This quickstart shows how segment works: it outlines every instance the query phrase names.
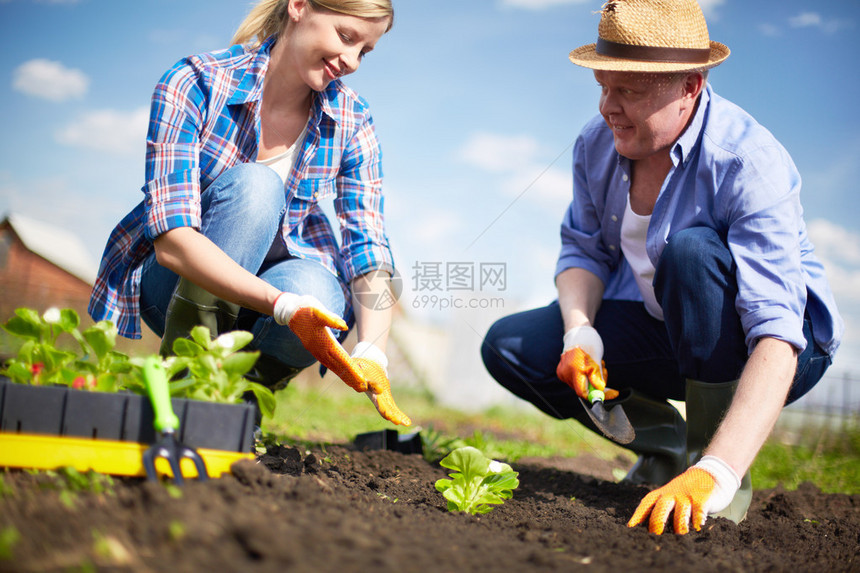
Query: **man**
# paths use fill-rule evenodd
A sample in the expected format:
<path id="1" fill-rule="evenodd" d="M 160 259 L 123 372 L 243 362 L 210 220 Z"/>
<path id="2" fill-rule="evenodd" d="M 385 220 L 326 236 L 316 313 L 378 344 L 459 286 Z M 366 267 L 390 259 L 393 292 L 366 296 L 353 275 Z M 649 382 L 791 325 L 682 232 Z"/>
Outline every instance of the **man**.
<path id="1" fill-rule="evenodd" d="M 702 12 L 695 0 L 616 0 L 603 6 L 597 42 L 570 53 L 572 63 L 592 69 L 601 92 L 598 115 L 584 127 L 574 147 L 574 197 L 561 226 L 562 247 L 556 271 L 558 300 L 547 307 L 504 317 L 490 328 L 481 350 L 486 367 L 499 383 L 554 417 L 575 418 L 594 429 L 576 396 L 587 397 L 588 387 L 605 388 L 604 372 L 621 395 L 606 404 L 621 403 L 637 434 L 628 446 L 640 456 L 625 480 L 662 486 L 647 495 L 627 525 L 633 527 L 648 519 L 650 532 L 661 534 L 671 513 L 675 533 L 688 533 L 690 520 L 698 531 L 708 515 L 722 515 L 737 523 L 744 518 L 752 496 L 748 470 L 784 406 L 808 392 L 824 374 L 840 342 L 843 326 L 822 268 L 814 256 L 802 217 L 799 174 L 785 149 L 746 112 L 718 96 L 706 82 L 707 71 L 729 57 L 728 47 L 710 40 Z M 686 422 L 666 400 L 686 400 Z"/>

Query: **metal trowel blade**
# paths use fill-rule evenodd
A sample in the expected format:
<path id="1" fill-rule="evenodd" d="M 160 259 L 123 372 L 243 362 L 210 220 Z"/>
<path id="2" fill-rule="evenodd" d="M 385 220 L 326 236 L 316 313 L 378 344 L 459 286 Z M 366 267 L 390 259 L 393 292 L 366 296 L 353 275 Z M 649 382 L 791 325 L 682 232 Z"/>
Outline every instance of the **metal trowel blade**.
<path id="1" fill-rule="evenodd" d="M 635 437 L 635 432 L 621 405 L 616 405 L 607 409 L 601 401 L 597 401 L 590 405 L 585 399 L 579 398 L 588 415 L 602 433 L 607 437 L 620 444 L 627 444 L 633 441 Z"/>

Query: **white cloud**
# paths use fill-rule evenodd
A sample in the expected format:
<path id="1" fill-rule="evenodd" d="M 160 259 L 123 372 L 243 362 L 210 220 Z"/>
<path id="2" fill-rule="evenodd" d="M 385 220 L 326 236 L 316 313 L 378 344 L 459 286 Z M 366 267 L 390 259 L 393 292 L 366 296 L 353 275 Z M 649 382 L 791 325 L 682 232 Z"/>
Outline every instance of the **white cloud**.
<path id="1" fill-rule="evenodd" d="M 808 226 L 808 232 L 811 240 L 815 246 L 816 254 L 824 266 L 831 287 L 838 300 L 860 303 L 860 234 L 823 219 L 817 219 L 810 222 Z"/>
<path id="2" fill-rule="evenodd" d="M 503 177 L 498 184 L 499 188 L 509 196 L 520 197 L 537 200 L 556 209 L 563 208 L 571 200 L 571 176 L 567 167 L 558 167 L 554 165 L 559 158 L 569 156 L 566 150 L 560 154 L 544 149 L 536 138 L 526 135 L 515 136 L 487 133 L 477 133 L 472 135 L 460 149 L 457 156 L 465 163 Z"/>
<path id="3" fill-rule="evenodd" d="M 716 8 L 720 6 L 725 3 L 725 0 L 697 0 L 703 12 L 707 18 L 715 17 Z"/>
<path id="4" fill-rule="evenodd" d="M 446 210 L 422 209 L 420 217 L 412 217 L 410 224 L 410 238 L 418 245 L 428 245 L 444 243 L 448 239 L 463 232 L 463 220 L 458 215 Z"/>
<path id="5" fill-rule="evenodd" d="M 588 2 L 588 0 L 501 0 L 500 3 L 502 7 L 520 8 L 530 10 L 541 10 L 557 6 L 572 4 L 580 4 Z"/>
<path id="6" fill-rule="evenodd" d="M 113 154 L 124 155 L 142 152 L 148 124 L 149 112 L 148 108 L 142 107 L 130 112 L 123 112 L 112 110 L 103 110 L 90 112 L 55 133 L 55 137 L 58 142 L 71 146 L 89 148 Z"/>
<path id="7" fill-rule="evenodd" d="M 803 12 L 788 19 L 789 26 L 793 28 L 815 28 L 827 34 L 832 34 L 842 29 L 853 25 L 852 20 L 827 19 L 817 12 Z"/>
<path id="8" fill-rule="evenodd" d="M 89 78 L 82 71 L 65 67 L 61 63 L 44 59 L 33 59 L 21 65 L 13 72 L 13 87 L 20 92 L 52 101 L 59 102 L 74 98 L 80 98 L 87 92 L 89 85 Z"/>
<path id="9" fill-rule="evenodd" d="M 776 37 L 781 35 L 781 31 L 779 27 L 773 24 L 769 23 L 763 23 L 758 26 L 759 30 L 764 36 L 771 37 Z"/>
<path id="10" fill-rule="evenodd" d="M 806 27 L 821 26 L 823 21 L 819 13 L 812 12 L 805 12 L 793 17 L 789 18 L 789 24 L 793 27 L 797 28 Z"/>
<path id="11" fill-rule="evenodd" d="M 808 232 L 819 254 L 824 253 L 828 258 L 841 260 L 847 264 L 860 267 L 860 234 L 845 228 L 825 219 L 815 219 L 808 224 Z"/>
<path id="12" fill-rule="evenodd" d="M 553 206 L 553 212 L 562 213 L 572 198 L 572 175 L 569 170 L 556 167 L 542 168 L 536 163 L 531 170 L 517 174 L 504 187 L 508 194 L 517 196 L 522 193 L 525 198 L 538 201 L 545 205 Z"/>
<path id="13" fill-rule="evenodd" d="M 530 136 L 510 136 L 487 133 L 477 133 L 472 135 L 459 152 L 460 158 L 468 164 L 494 173 L 515 171 L 532 164 L 539 151 L 539 145 L 536 139 Z"/>

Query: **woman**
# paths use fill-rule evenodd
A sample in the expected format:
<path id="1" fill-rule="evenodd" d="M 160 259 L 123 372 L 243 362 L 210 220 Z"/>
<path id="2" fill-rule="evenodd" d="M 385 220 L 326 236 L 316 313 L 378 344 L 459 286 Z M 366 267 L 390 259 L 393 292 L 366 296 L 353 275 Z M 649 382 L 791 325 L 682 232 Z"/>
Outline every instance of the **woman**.
<path id="1" fill-rule="evenodd" d="M 317 359 L 357 391 L 365 391 L 383 416 L 395 423 L 410 423 L 391 400 L 384 351 L 391 314 L 355 303 L 352 292 L 381 292 L 394 266 L 382 221 L 381 154 L 367 104 L 339 80 L 354 71 L 394 21 L 390 0 L 262 0 L 240 26 L 229 49 L 182 59 L 161 78 L 154 92 L 147 143 L 145 198 L 114 230 L 106 247 L 88 312 L 96 319 L 113 319 L 123 336 L 140 338 L 140 318 L 162 338 L 162 354 L 171 353 L 173 341 L 202 323 L 215 333 L 241 328 L 254 333 L 253 346 L 262 353 L 256 370 L 262 381 L 276 389 Z M 351 359 L 331 333 L 330 327 L 345 332 L 354 318 L 359 341 Z M 318 201 L 332 196 L 341 232 L 340 247 Z"/>

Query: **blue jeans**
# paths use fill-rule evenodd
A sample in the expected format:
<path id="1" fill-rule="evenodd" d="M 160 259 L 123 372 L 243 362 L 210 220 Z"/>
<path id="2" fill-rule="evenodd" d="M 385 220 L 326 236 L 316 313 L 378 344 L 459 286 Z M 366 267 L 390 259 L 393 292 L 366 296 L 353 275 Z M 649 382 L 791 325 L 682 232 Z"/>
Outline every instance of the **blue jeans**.
<path id="1" fill-rule="evenodd" d="M 342 316 L 346 306 L 345 296 L 338 278 L 317 262 L 293 257 L 288 252 L 279 232 L 286 209 L 283 183 L 276 173 L 268 167 L 255 164 L 240 164 L 224 172 L 201 195 L 202 213 L 201 232 L 241 266 L 282 291 L 316 296 L 330 311 Z M 239 314 L 236 328 L 253 332 L 254 339 L 250 346 L 290 367 L 305 368 L 316 361 L 289 328 L 277 324 L 272 317 L 242 308 Z M 154 253 L 143 263 L 140 303 L 142 320 L 160 337 L 164 332 L 166 311 L 178 280 L 177 274 L 157 264 Z"/>
<path id="2" fill-rule="evenodd" d="M 715 383 L 738 379 L 748 357 L 744 334 L 734 304 L 737 293 L 736 269 L 730 252 L 715 231 L 705 228 L 691 228 L 674 235 L 664 250 L 655 275 L 655 293 L 663 308 L 665 321 L 659 321 L 648 314 L 642 301 L 603 300 L 594 324 L 604 342 L 609 386 L 616 389 L 630 388 L 657 398 L 684 400 L 686 378 Z M 484 364 L 495 380 L 519 397 L 531 402 L 545 413 L 558 418 L 582 417 L 582 409 L 572 389 L 558 379 L 555 372 L 563 346 L 564 327 L 558 303 L 554 302 L 548 306 L 501 318 L 489 329 L 481 349 Z M 797 400 L 815 386 L 830 364 L 830 357 L 814 343 L 810 321 L 806 316 L 803 329 L 808 345 L 799 356 L 797 369 L 787 403 Z"/>

